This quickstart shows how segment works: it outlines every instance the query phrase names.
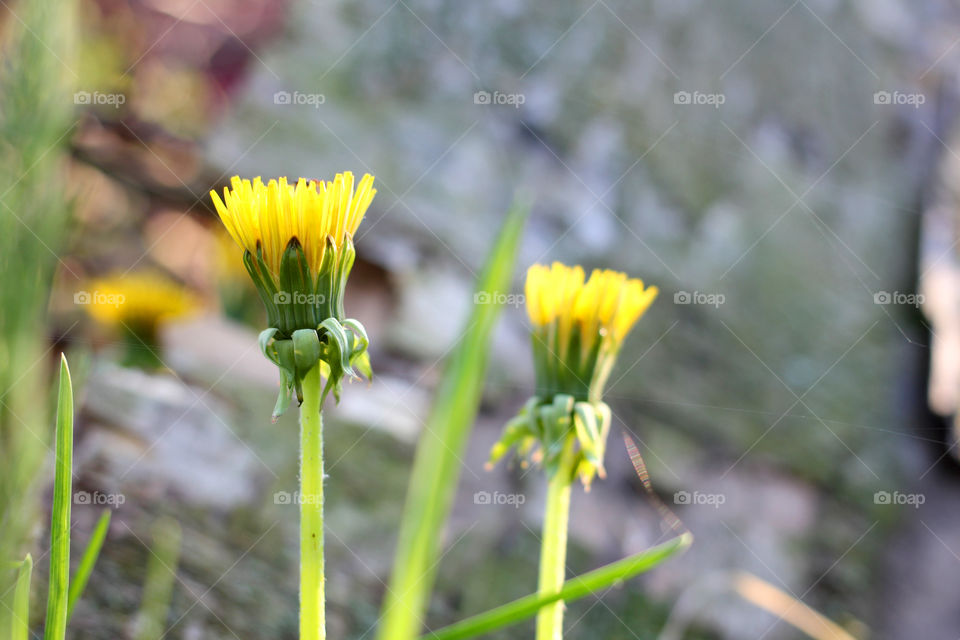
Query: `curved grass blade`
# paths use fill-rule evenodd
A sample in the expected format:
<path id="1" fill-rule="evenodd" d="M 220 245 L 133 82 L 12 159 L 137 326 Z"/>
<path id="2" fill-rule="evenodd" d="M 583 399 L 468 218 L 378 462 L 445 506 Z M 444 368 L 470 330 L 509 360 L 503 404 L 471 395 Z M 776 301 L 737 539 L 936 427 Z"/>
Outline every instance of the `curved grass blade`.
<path id="1" fill-rule="evenodd" d="M 420 640 L 459 640 L 476 637 L 515 624 L 532 617 L 544 606 L 562 600 L 569 602 L 591 594 L 650 570 L 674 555 L 685 550 L 692 544 L 693 536 L 688 531 L 679 536 L 652 548 L 566 581 L 559 592 L 546 596 L 530 595 L 422 636 Z"/>
<path id="2" fill-rule="evenodd" d="M 70 583 L 68 592 L 67 621 L 71 618 L 74 607 L 85 589 L 100 552 L 107 533 L 111 517 L 111 509 L 105 509 L 100 518 L 82 555 L 80 563 Z"/>
<path id="3" fill-rule="evenodd" d="M 16 583 L 11 620 L 11 640 L 29 640 L 29 608 L 30 588 L 33 564 L 31 555 L 28 553 L 20 565 Z"/>
<path id="4" fill-rule="evenodd" d="M 461 457 L 479 406 L 488 356 L 490 338 L 502 304 L 475 304 L 460 343 L 447 362 L 433 408 L 418 443 L 405 504 L 391 579 L 382 610 L 383 621 L 378 631 L 379 640 L 412 640 L 419 635 L 442 546 L 441 531 L 447 519 L 459 477 Z M 509 290 L 519 242 L 530 206 L 514 202 L 477 284 L 475 299 L 498 299 L 500 293 Z"/>
<path id="5" fill-rule="evenodd" d="M 61 360 L 56 425 L 56 464 L 50 540 L 50 560 L 47 607 L 44 640 L 64 640 L 66 630 L 70 555 L 70 532 L 72 484 L 73 426 L 73 397 L 71 377 L 65 356 L 61 354 Z"/>

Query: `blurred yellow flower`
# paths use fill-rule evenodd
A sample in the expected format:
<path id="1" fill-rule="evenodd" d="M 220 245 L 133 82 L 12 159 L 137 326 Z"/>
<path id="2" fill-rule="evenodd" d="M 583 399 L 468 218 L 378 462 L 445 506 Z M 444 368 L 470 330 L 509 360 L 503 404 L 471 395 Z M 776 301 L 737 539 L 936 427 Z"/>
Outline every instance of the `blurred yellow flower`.
<path id="1" fill-rule="evenodd" d="M 316 273 L 320 270 L 329 237 L 337 250 L 343 246 L 348 237 L 352 238 L 376 192 L 373 186 L 374 177 L 366 173 L 354 189 L 354 176 L 350 171 L 336 175 L 333 181 L 299 179 L 295 185 L 288 184 L 286 178 L 272 179 L 265 185 L 259 176 L 252 181 L 235 177 L 231 180 L 231 189 L 225 188 L 222 200 L 215 191 L 211 191 L 211 196 L 220 218 L 234 240 L 245 250 L 256 256 L 259 248 L 268 268 L 275 276 L 280 273 L 281 259 L 291 240 L 296 238 L 303 249 L 312 272 Z"/>
<path id="2" fill-rule="evenodd" d="M 166 321 L 184 316 L 196 310 L 200 305 L 198 299 L 181 285 L 169 278 L 154 272 L 135 272 L 127 274 L 116 274 L 94 280 L 90 283 L 90 291 L 80 298 L 90 316 L 104 325 L 129 328 L 150 333 L 160 324 Z"/>
<path id="3" fill-rule="evenodd" d="M 540 461 L 551 479 L 560 471 L 561 485 L 577 474 L 588 488 L 595 475 L 604 476 L 603 458 L 611 423 L 611 411 L 603 401 L 604 388 L 626 335 L 659 293 L 655 286 L 644 287 L 642 281 L 611 270 L 594 270 L 587 279 L 581 266 L 570 267 L 555 261 L 550 267 L 536 264 L 529 268 L 525 288 L 527 312 L 532 324 L 532 341 L 537 392 L 507 425 L 501 438 L 492 448 L 489 464 L 493 464 L 515 446 L 519 453 Z"/>
<path id="4" fill-rule="evenodd" d="M 570 267 L 555 261 L 550 267 L 534 264 L 528 271 L 525 289 L 528 315 L 534 327 L 535 342 L 540 342 L 547 352 L 539 355 L 571 373 L 579 372 L 588 377 L 580 382 L 589 383 L 598 359 L 605 360 L 616 355 L 626 335 L 654 300 L 659 290 L 654 286 L 644 287 L 642 280 L 629 278 L 623 273 L 610 270 L 594 270 L 587 280 L 581 266 Z"/>

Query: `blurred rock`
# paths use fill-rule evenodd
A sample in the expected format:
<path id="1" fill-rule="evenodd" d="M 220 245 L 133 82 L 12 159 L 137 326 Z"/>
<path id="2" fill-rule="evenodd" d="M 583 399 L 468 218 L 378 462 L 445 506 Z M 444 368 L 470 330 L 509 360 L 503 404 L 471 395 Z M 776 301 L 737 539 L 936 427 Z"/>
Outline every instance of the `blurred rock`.
<path id="1" fill-rule="evenodd" d="M 270 473 L 250 447 L 229 427 L 230 412 L 222 402 L 206 390 L 193 387 L 167 374 L 151 374 L 102 362 L 96 366 L 87 382 L 82 409 L 84 432 L 77 454 L 78 474 L 91 476 L 104 489 L 134 496 L 172 496 L 185 503 L 224 511 L 250 503 L 266 473 Z"/>

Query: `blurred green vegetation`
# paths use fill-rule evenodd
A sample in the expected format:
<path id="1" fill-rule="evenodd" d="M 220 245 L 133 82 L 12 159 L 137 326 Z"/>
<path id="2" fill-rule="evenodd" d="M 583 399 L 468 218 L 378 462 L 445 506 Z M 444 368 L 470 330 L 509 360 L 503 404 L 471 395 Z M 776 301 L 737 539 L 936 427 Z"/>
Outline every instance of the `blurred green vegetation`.
<path id="1" fill-rule="evenodd" d="M 0 514 L 0 558 L 22 557 L 39 506 L 37 473 L 48 450 L 52 423 L 47 403 L 50 350 L 46 312 L 54 272 L 69 223 L 64 154 L 73 125 L 73 87 L 77 77 L 67 61 L 73 61 L 75 40 L 75 8 L 73 0 L 32 0 L 11 5 L 3 40 L 5 61 L 0 70 L 0 251 L 0 381 Z M 7 628 L 11 575 L 4 571 L 0 577 L 0 628 Z"/>

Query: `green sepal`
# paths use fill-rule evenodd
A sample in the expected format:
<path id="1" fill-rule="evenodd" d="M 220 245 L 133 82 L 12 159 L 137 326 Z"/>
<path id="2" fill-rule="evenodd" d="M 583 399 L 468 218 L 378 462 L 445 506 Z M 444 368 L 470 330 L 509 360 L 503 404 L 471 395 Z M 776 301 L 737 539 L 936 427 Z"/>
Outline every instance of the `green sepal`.
<path id="1" fill-rule="evenodd" d="M 369 381 L 373 379 L 373 372 L 370 360 L 369 354 L 366 350 L 360 351 L 355 350 L 353 355 L 351 357 L 351 365 L 354 367 Z"/>
<path id="2" fill-rule="evenodd" d="M 352 241 L 347 235 L 341 247 L 337 247 L 332 237 L 327 237 L 318 271 L 315 278 L 298 238 L 291 238 L 281 258 L 279 274 L 271 274 L 262 258 L 262 250 L 258 247 L 256 254 L 245 253 L 244 262 L 267 308 L 270 328 L 260 334 L 259 343 L 263 354 L 280 369 L 281 391 L 275 408 L 274 417 L 281 415 L 288 407 L 294 393 L 303 402 L 302 379 L 313 366 L 321 366 L 320 373 L 326 380 L 322 394 L 323 398 L 332 390 L 338 402 L 344 377 L 357 377 L 356 370 L 370 380 L 373 374 L 368 352 L 369 338 L 362 324 L 352 319 L 343 319 L 343 296 L 348 276 L 356 257 Z"/>
<path id="3" fill-rule="evenodd" d="M 512 447 L 525 439 L 533 436 L 529 428 L 529 424 L 525 417 L 521 416 L 516 416 L 508 422 L 501 437 L 492 447 L 490 453 L 486 466 L 488 469 L 493 467 L 503 456 L 507 454 Z"/>
<path id="4" fill-rule="evenodd" d="M 317 321 L 316 307 L 318 302 L 312 295 L 315 289 L 306 256 L 302 246 L 297 238 L 293 237 L 289 242 L 281 258 L 279 279 L 281 291 L 280 295 L 285 296 L 286 301 L 277 300 L 288 325 L 281 327 L 282 334 L 291 335 L 298 329 L 316 327 Z"/>
<path id="5" fill-rule="evenodd" d="M 540 397 L 534 396 L 529 399 L 520 413 L 521 416 L 526 416 L 530 428 L 530 432 L 538 438 L 542 440 L 544 436 L 543 428 L 539 420 L 537 408 L 540 403 Z"/>
<path id="6" fill-rule="evenodd" d="M 603 402 L 597 402 L 593 404 L 596 414 L 599 428 L 599 436 L 597 448 L 597 454 L 598 462 L 597 466 L 598 472 L 601 478 L 606 476 L 604 464 L 605 451 L 609 435 L 612 419 L 612 413 L 608 405 Z"/>
<path id="7" fill-rule="evenodd" d="M 279 417 L 285 413 L 291 403 L 294 387 L 294 379 L 282 368 L 280 368 L 281 388 L 272 415 L 272 419 L 275 423 Z"/>
<path id="8" fill-rule="evenodd" d="M 279 361 L 275 350 L 272 346 L 271 342 L 279 331 L 276 327 L 272 327 L 263 331 L 259 334 L 258 341 L 260 349 L 264 356 L 271 360 L 274 364 L 279 365 Z"/>
<path id="9" fill-rule="evenodd" d="M 268 324 L 272 327 L 280 327 L 282 318 L 281 312 L 277 302 L 278 291 L 275 279 L 275 274 L 272 274 L 263 259 L 261 247 L 257 246 L 256 256 L 249 251 L 245 251 L 243 255 L 243 263 L 255 286 L 267 312 Z"/>
<path id="10" fill-rule="evenodd" d="M 292 341 L 294 348 L 294 356 L 297 375 L 302 378 L 311 369 L 317 364 L 321 357 L 322 352 L 322 348 L 317 331 L 312 329 L 301 329 L 293 332 L 292 337 Z"/>
<path id="11" fill-rule="evenodd" d="M 574 407 L 574 423 L 581 450 L 586 459 L 595 466 L 603 464 L 598 457 L 598 452 L 602 454 L 602 445 L 600 441 L 600 433 L 597 421 L 597 413 L 591 404 L 584 402 L 577 402 Z"/>
<path id="12" fill-rule="evenodd" d="M 544 403 L 539 396 L 531 397 L 517 415 L 508 422 L 501 437 L 492 447 L 487 467 L 491 467 L 514 448 L 520 457 L 529 457 L 539 445 L 539 459 L 547 475 L 551 477 L 558 471 L 565 447 L 578 445 L 575 464 L 575 475 L 579 476 L 587 489 L 595 476 L 606 477 L 603 462 L 612 416 L 609 406 L 602 402 L 576 401 L 573 395 L 555 394 L 550 402 Z"/>
<path id="13" fill-rule="evenodd" d="M 350 364 L 350 358 L 352 351 L 353 340 L 347 334 L 343 326 L 336 319 L 331 317 L 320 323 L 319 329 L 326 329 L 325 335 L 333 339 L 327 341 L 328 348 L 327 352 L 328 356 L 327 361 L 331 368 L 331 378 L 335 375 L 338 369 L 341 376 L 346 375 L 352 377 L 356 376 Z"/>
<path id="14" fill-rule="evenodd" d="M 542 444 L 544 449 L 544 467 L 549 477 L 553 475 L 559 466 L 561 456 L 571 430 L 572 424 L 571 414 L 575 403 L 574 397 L 566 394 L 556 394 L 551 404 L 541 406 L 539 410 L 544 432 L 544 440 Z"/>
<path id="15" fill-rule="evenodd" d="M 354 338 L 349 359 L 352 366 L 356 367 L 363 376 L 368 380 L 372 380 L 373 373 L 368 351 L 369 339 L 365 329 L 361 323 L 354 319 L 347 319 L 343 321 L 343 326 L 351 331 Z"/>

